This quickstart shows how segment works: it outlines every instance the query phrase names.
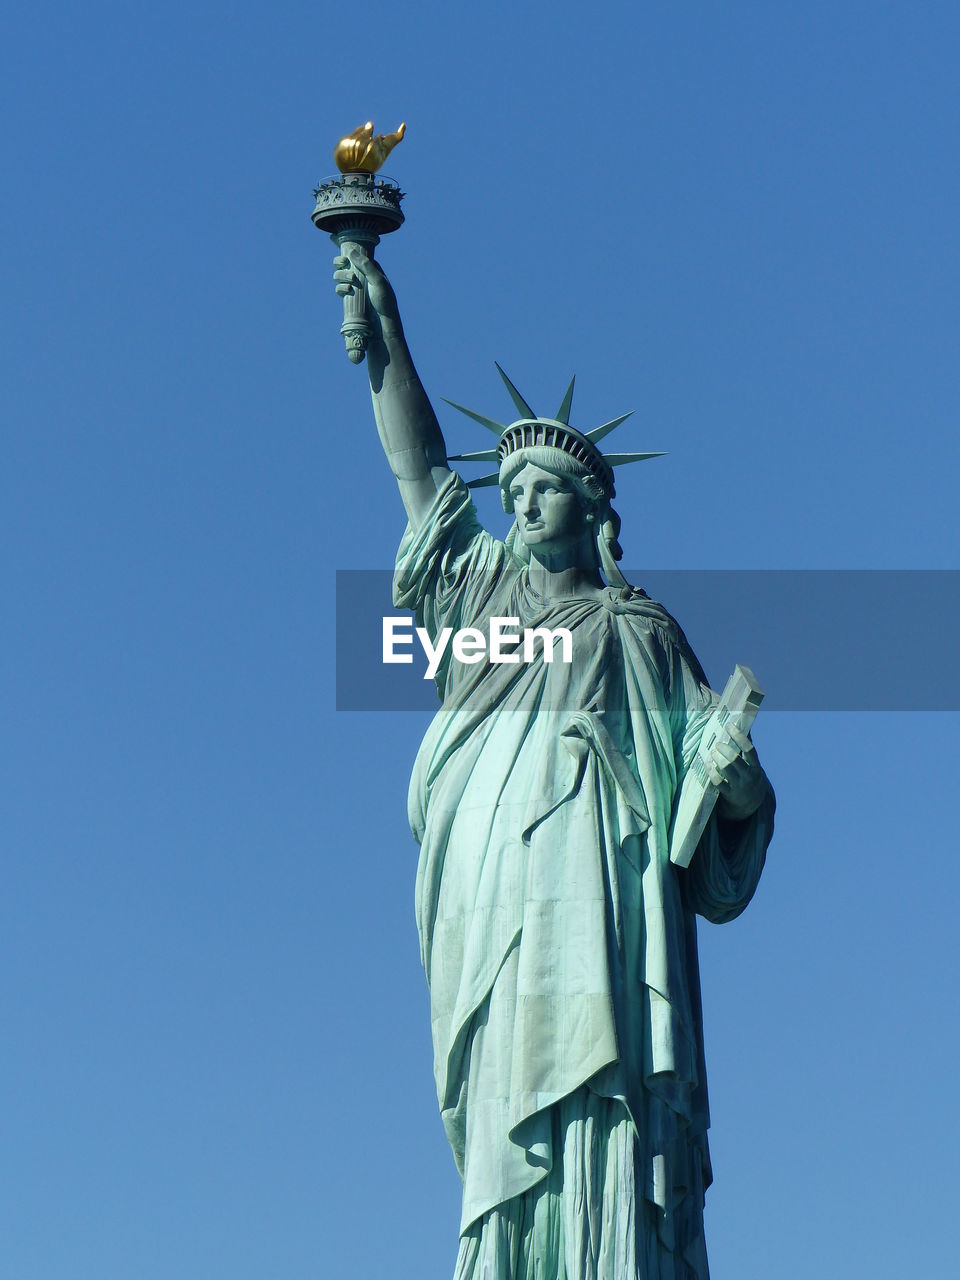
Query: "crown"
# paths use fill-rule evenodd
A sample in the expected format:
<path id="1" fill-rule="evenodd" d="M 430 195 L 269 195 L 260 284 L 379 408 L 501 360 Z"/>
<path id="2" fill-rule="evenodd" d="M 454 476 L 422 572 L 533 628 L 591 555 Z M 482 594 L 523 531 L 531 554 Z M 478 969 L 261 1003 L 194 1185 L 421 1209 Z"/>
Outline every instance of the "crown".
<path id="1" fill-rule="evenodd" d="M 468 482 L 470 488 L 488 487 L 499 483 L 500 468 L 509 456 L 524 448 L 540 445 L 558 448 L 583 464 L 601 485 L 607 497 L 615 496 L 613 467 L 665 455 L 663 451 L 602 454 L 597 443 L 632 415 L 626 413 L 586 432 L 582 432 L 570 426 L 569 421 L 576 376 L 571 379 L 555 418 L 539 417 L 520 393 L 499 364 L 494 363 L 521 418 L 511 424 L 503 424 L 450 400 L 444 401 L 498 436 L 496 448 L 449 456 L 449 462 L 497 462 L 498 470 Z"/>

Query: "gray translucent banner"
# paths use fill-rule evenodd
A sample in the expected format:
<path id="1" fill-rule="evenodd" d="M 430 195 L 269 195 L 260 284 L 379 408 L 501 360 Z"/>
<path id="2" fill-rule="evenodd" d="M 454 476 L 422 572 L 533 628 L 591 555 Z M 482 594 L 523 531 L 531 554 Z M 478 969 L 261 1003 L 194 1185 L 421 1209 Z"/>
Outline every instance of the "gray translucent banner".
<path id="1" fill-rule="evenodd" d="M 676 618 L 705 669 L 713 687 L 720 690 L 738 661 L 752 668 L 765 692 L 764 711 L 960 711 L 960 570 L 865 571 L 678 571 L 624 572 L 627 580 L 640 586 Z M 416 638 L 404 651 L 413 655 L 412 665 L 383 664 L 383 617 L 411 616 L 391 603 L 392 570 L 339 570 L 336 576 L 336 705 L 338 710 L 435 710 L 439 703 L 434 682 L 423 678 L 427 660 Z"/>

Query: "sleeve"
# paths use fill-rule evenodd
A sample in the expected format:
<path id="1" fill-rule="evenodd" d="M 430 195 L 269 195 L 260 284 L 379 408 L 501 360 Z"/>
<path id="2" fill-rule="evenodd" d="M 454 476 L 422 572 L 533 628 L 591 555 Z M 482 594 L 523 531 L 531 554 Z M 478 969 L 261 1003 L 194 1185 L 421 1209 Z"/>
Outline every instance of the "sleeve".
<path id="1" fill-rule="evenodd" d="M 735 918 L 746 908 L 758 885 L 774 826 L 775 797 L 768 781 L 765 796 L 758 810 L 748 818 L 738 821 L 724 819 L 715 807 L 687 869 L 678 868 L 684 900 L 688 908 L 714 923 L 724 923 Z M 674 672 L 682 675 L 675 682 L 672 701 L 677 769 L 677 795 L 685 774 L 696 754 L 703 732 L 718 699 L 707 683 L 703 671 L 684 639 L 674 652 Z"/>
<path id="2" fill-rule="evenodd" d="M 408 524 L 397 554 L 393 586 L 394 605 L 414 610 L 417 625 L 425 628 L 433 641 L 444 626 L 456 630 L 484 617 L 492 594 L 510 566 L 506 546 L 481 527 L 468 488 L 458 474 L 452 471 L 438 491 L 432 507 L 423 523 L 416 529 Z"/>
<path id="3" fill-rule="evenodd" d="M 737 917 L 746 908 L 756 889 L 765 863 L 766 851 L 773 834 L 775 797 L 768 781 L 765 797 L 758 810 L 748 818 L 738 821 L 725 820 L 715 809 L 709 820 L 688 868 L 682 874 L 684 878 L 683 892 L 688 907 L 713 923 L 725 923 Z"/>

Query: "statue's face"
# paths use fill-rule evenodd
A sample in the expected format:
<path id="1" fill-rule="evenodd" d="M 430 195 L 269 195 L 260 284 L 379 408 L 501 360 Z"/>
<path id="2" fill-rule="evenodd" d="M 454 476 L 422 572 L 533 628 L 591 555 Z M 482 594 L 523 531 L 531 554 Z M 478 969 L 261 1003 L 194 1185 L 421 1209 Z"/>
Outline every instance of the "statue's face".
<path id="1" fill-rule="evenodd" d="M 542 552 L 554 555 L 568 547 L 572 549 L 581 542 L 588 528 L 584 501 L 572 483 L 531 463 L 526 463 L 510 483 L 510 492 L 521 538 L 532 552 Z"/>

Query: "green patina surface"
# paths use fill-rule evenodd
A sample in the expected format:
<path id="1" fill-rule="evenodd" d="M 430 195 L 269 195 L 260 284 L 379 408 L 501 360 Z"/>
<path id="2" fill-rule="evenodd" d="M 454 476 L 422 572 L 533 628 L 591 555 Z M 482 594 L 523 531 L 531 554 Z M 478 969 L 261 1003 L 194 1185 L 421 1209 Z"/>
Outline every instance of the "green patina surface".
<path id="1" fill-rule="evenodd" d="M 439 425 L 411 360 L 392 287 L 362 245 L 335 261 L 337 290 L 347 297 L 363 281 L 373 319 L 368 359 L 375 418 L 410 519 L 396 560 L 395 597 L 434 638 L 444 627 L 489 630 L 491 617 L 515 617 L 520 627 L 568 628 L 573 639 L 571 663 L 535 659 L 514 664 L 458 663 L 448 650 L 436 676 L 442 703 L 417 755 L 410 790 L 408 818 L 421 848 L 415 897 L 422 958 L 430 992 L 436 1082 L 441 1115 L 464 1186 L 456 1280 L 706 1280 L 702 1197 L 711 1177 L 707 1141 L 708 1116 L 695 916 L 724 923 L 742 912 L 756 888 L 773 828 L 774 797 L 748 738 L 731 719 L 697 764 L 720 795 L 687 867 L 671 864 L 670 832 L 677 799 L 718 701 L 678 626 L 664 609 L 620 577 L 612 458 L 569 422 L 569 395 L 557 419 L 539 419 L 517 393 L 523 419 L 506 427 L 469 412 L 498 433 L 496 478 L 515 523 L 502 541 L 480 526 L 467 486 L 450 466 Z"/>

